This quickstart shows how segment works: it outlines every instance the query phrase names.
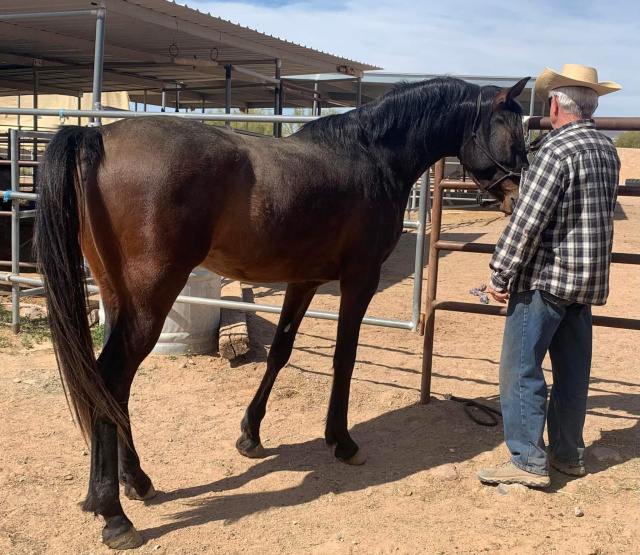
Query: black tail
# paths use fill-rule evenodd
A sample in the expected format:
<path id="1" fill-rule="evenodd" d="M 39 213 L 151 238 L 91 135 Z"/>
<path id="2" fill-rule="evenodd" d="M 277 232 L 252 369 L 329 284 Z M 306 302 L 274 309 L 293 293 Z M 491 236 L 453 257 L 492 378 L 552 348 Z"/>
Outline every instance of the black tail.
<path id="1" fill-rule="evenodd" d="M 121 409 L 105 385 L 98 368 L 87 318 L 84 261 L 80 244 L 81 228 L 80 210 L 84 211 L 85 181 L 87 173 L 94 174 L 104 156 L 101 128 L 63 127 L 51 141 L 45 152 L 38 171 L 37 188 L 40 195 L 37 205 L 34 240 L 39 270 L 43 278 L 54 347 L 66 397 L 84 436 L 90 436 L 91 424 L 95 414 L 103 414 L 122 430 L 124 419 Z"/>

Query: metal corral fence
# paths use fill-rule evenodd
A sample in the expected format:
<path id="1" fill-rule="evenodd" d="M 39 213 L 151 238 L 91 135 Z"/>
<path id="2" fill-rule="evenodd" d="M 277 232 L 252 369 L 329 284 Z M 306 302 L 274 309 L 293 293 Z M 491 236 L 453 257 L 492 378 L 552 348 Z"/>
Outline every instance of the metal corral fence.
<path id="1" fill-rule="evenodd" d="M 20 330 L 20 297 L 43 294 L 41 278 L 20 276 L 20 219 L 35 216 L 35 210 L 20 210 L 20 200 L 36 201 L 38 197 L 37 193 L 20 192 L 20 166 L 33 165 L 33 161 L 20 161 L 20 143 L 22 139 L 49 141 L 54 133 L 48 133 L 11 129 L 9 138 L 11 158 L 11 190 L 0 191 L 5 202 L 11 200 L 11 273 L 0 274 L 0 280 L 12 283 L 12 330 L 17 334 Z M 239 122 L 305 123 L 318 118 L 311 116 L 287 116 L 224 114 L 127 112 L 117 111 L 18 109 L 0 108 L 0 114 L 59 116 L 61 120 L 68 117 L 119 118 L 150 117 L 150 116 L 175 117 L 205 121 Z M 415 332 L 421 332 L 421 305 L 425 244 L 426 219 L 429 194 L 429 169 L 421 177 L 421 182 L 428 186 L 421 186 L 418 195 L 418 221 L 404 220 L 404 228 L 416 230 L 416 244 L 414 270 L 414 281 L 411 320 L 403 320 L 373 317 L 364 317 L 363 324 L 409 330 Z M 278 306 L 195 297 L 179 296 L 177 302 L 256 312 L 280 313 L 282 309 Z M 338 313 L 309 310 L 305 316 L 319 319 L 338 320 Z M 96 286 L 88 285 L 88 292 L 93 293 L 99 292 Z M 20 285 L 31 286 L 31 289 L 21 290 Z"/>
<path id="2" fill-rule="evenodd" d="M 457 302 L 436 299 L 437 289 L 439 257 L 440 251 L 458 251 L 491 254 L 496 247 L 492 244 L 440 240 L 444 190 L 470 189 L 470 183 L 457 180 L 444 180 L 444 159 L 435 164 L 434 173 L 433 199 L 428 268 L 426 304 L 424 322 L 425 324 L 421 392 L 421 404 L 428 404 L 430 400 L 434 337 L 435 314 L 437 310 L 481 314 L 497 316 L 507 316 L 507 307 L 481 305 L 467 302 Z M 640 118 L 595 118 L 596 126 L 602 130 L 640 130 Z M 634 330 L 640 330 L 640 319 L 635 319 L 600 316 L 593 316 L 593 325 Z M 640 265 L 640 254 L 613 252 L 612 263 Z M 552 128 L 549 118 L 533 117 L 528 120 L 530 130 L 547 130 Z M 640 196 L 640 186 L 623 185 L 618 188 L 618 196 Z"/>

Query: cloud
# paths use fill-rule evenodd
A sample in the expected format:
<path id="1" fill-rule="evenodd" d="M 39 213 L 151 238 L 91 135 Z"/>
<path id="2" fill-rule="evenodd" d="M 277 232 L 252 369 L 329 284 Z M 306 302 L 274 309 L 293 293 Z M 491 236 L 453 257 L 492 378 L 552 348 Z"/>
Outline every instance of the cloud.
<path id="1" fill-rule="evenodd" d="M 635 0 L 618 0 L 607 2 L 596 0 L 539 0 L 535 1 L 477 0 L 420 1 L 412 0 L 318 0 L 296 1 L 285 0 L 225 1 L 188 0 L 189 6 L 281 38 L 341 56 L 383 67 L 386 71 L 416 73 L 448 73 L 461 75 L 517 76 L 536 75 L 547 65 L 559 71 L 564 63 L 580 63 L 597 67 L 601 79 L 619 82 L 623 87 L 623 91 L 602 98 L 597 115 L 638 116 L 640 111 L 640 49 L 637 36 L 640 19 L 640 4 Z"/>

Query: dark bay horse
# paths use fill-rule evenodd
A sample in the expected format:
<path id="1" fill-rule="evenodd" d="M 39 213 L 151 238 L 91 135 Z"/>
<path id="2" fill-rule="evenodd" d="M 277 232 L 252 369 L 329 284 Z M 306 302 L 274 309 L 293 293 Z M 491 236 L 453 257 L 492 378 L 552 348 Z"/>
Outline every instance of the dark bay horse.
<path id="1" fill-rule="evenodd" d="M 91 466 L 89 488 L 83 508 L 104 516 L 103 542 L 114 548 L 138 547 L 143 540 L 123 511 L 119 499 L 119 481 L 128 498 L 146 500 L 156 494 L 134 448 L 128 412 L 129 390 L 138 367 L 154 346 L 170 308 L 194 267 L 200 265 L 226 277 L 251 282 L 287 282 L 284 305 L 267 361 L 265 376 L 243 419 L 237 449 L 247 457 L 261 457 L 260 427 L 270 392 L 280 369 L 287 363 L 299 325 L 319 285 L 339 279 L 341 295 L 332 387 L 325 432 L 326 440 L 340 460 L 359 465 L 365 460 L 348 431 L 347 417 L 350 384 L 362 318 L 377 287 L 382 266 L 400 238 L 404 211 L 413 182 L 442 156 L 459 156 L 464 166 L 484 190 L 489 189 L 508 214 L 517 195 L 518 173 L 527 162 L 520 109 L 514 99 L 523 90 L 528 77 L 509 89 L 476 86 L 450 77 L 401 86 L 357 110 L 308 123 L 296 134 L 282 139 L 252 137 L 188 120 L 152 117 L 124 120 L 100 128 L 63 127 L 51 141 L 40 165 L 36 240 L 40 269 L 43 275 L 56 354 L 71 405 L 83 433 L 91 437 Z M 105 343 L 97 362 L 94 356 L 85 310 L 83 253 L 99 286 L 106 312 Z"/>

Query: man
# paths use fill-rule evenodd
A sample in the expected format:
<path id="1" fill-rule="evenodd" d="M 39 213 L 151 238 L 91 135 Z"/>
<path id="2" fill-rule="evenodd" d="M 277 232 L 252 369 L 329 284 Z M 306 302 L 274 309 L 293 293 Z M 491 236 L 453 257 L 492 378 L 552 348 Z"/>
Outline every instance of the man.
<path id="1" fill-rule="evenodd" d="M 570 476 L 585 475 L 583 433 L 591 363 L 592 341 L 591 305 L 605 305 L 609 290 L 608 280 L 613 236 L 613 227 L 620 163 L 612 141 L 597 131 L 591 117 L 597 106 L 599 96 L 619 90 L 621 86 L 610 82 L 599 83 L 595 69 L 567 63 L 560 74 L 548 68 L 537 77 L 535 91 L 549 101 L 552 130 L 545 139 L 521 184 L 520 198 L 510 221 L 497 244 L 490 266 L 493 271 L 489 291 L 498 302 L 509 302 L 500 363 L 500 395 L 506 443 L 513 457 L 503 466 L 481 470 L 477 476 L 484 483 L 519 483 L 535 487 L 545 487 L 550 484 L 549 465 Z M 549 351 L 554 378 L 547 411 L 547 388 L 541 364 Z M 546 419 L 549 443 L 547 451 L 543 437 Z"/>

